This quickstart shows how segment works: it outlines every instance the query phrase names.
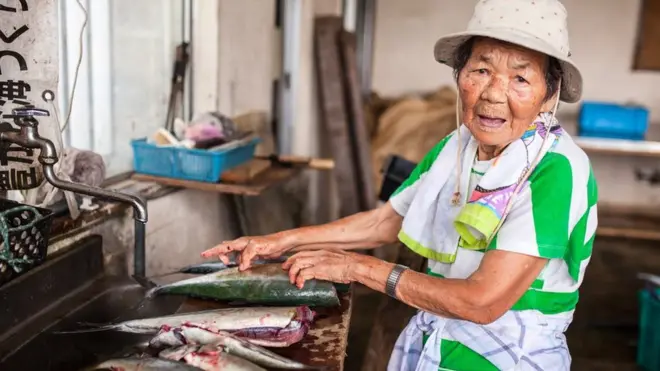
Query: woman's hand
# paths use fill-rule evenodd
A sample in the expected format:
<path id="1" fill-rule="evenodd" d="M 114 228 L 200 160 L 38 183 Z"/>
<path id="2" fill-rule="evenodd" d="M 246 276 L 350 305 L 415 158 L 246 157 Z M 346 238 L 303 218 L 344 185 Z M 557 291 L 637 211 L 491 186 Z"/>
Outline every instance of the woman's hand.
<path id="1" fill-rule="evenodd" d="M 289 274 L 290 282 L 299 288 L 303 287 L 305 281 L 313 279 L 324 280 L 339 283 L 349 283 L 354 281 L 352 274 L 360 263 L 362 255 L 341 250 L 320 250 L 316 251 L 305 251 L 294 254 L 283 263 L 282 267 L 289 270 Z"/>
<path id="2" fill-rule="evenodd" d="M 267 259 L 277 258 L 293 247 L 283 235 L 277 234 L 262 236 L 247 236 L 229 241 L 225 241 L 214 247 L 203 252 L 201 255 L 206 258 L 217 256 L 225 264 L 229 264 L 229 259 L 228 254 L 232 252 L 238 252 L 237 261 L 239 264 L 239 270 L 244 270 L 249 268 L 252 261 L 259 257 Z"/>

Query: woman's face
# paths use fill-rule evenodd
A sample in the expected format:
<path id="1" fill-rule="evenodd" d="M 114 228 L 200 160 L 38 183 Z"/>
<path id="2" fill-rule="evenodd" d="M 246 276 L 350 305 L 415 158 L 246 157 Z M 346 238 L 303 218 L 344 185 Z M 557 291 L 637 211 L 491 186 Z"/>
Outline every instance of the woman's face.
<path id="1" fill-rule="evenodd" d="M 554 98 L 544 102 L 546 91 L 545 75 L 547 59 L 543 54 L 520 47 L 490 39 L 478 39 L 474 43 L 471 55 L 467 63 L 458 76 L 459 93 L 462 104 L 462 120 L 481 145 L 480 152 L 492 152 L 492 156 L 498 155 L 508 144 L 521 137 L 526 130 L 539 113 L 550 109 Z"/>

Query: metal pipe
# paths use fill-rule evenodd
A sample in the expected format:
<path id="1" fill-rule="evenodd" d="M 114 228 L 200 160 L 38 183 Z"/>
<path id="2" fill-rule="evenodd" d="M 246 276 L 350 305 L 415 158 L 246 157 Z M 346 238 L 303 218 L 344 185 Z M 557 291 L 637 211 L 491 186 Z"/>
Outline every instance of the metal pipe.
<path id="1" fill-rule="evenodd" d="M 123 203 L 128 203 L 133 207 L 135 220 L 146 224 L 148 218 L 146 204 L 139 196 L 132 195 L 89 186 L 82 184 L 61 180 L 56 175 L 52 164 L 43 164 L 44 175 L 47 181 L 56 187 L 65 190 L 88 195 Z"/>
<path id="2" fill-rule="evenodd" d="M 138 277 L 145 277 L 146 272 L 145 253 L 145 224 L 148 219 L 146 202 L 138 196 L 72 182 L 63 180 L 57 177 L 54 167 L 58 160 L 54 144 L 49 140 L 39 136 L 36 121 L 33 116 L 48 115 L 47 111 L 36 109 L 15 109 L 13 112 L 21 131 L 10 131 L 0 132 L 0 143 L 6 141 L 31 149 L 40 149 L 39 161 L 42 165 L 45 179 L 56 188 L 96 197 L 103 199 L 129 204 L 133 207 L 135 224 L 134 259 L 134 275 Z"/>

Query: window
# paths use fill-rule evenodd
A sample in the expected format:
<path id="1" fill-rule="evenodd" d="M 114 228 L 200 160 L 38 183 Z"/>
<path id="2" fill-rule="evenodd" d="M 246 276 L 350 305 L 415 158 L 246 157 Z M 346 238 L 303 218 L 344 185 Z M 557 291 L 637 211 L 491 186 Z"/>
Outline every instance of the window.
<path id="1" fill-rule="evenodd" d="M 87 9 L 87 25 L 83 35 L 83 51 L 69 123 L 63 135 L 64 145 L 94 151 L 104 156 L 108 177 L 131 170 L 133 166 L 133 155 L 130 143 L 132 139 L 148 136 L 165 124 L 170 92 L 170 84 L 176 46 L 185 40 L 189 40 L 191 0 L 81 0 L 82 5 Z M 75 0 L 61 0 L 59 12 L 60 44 L 59 113 L 62 125 L 69 111 L 70 98 L 80 51 L 80 35 L 85 15 Z M 184 99 L 183 118 L 189 120 L 190 110 L 189 99 Z M 190 68 L 186 77 L 186 93 L 190 92 Z"/>

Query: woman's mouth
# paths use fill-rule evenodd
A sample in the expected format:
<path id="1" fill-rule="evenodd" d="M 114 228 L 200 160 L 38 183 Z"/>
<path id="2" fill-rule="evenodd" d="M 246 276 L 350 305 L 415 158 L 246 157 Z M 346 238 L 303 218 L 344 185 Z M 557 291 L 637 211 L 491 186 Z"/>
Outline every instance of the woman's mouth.
<path id="1" fill-rule="evenodd" d="M 502 126 L 506 121 L 505 119 L 483 115 L 478 115 L 479 120 L 481 125 L 485 127 L 492 128 L 498 128 Z"/>

